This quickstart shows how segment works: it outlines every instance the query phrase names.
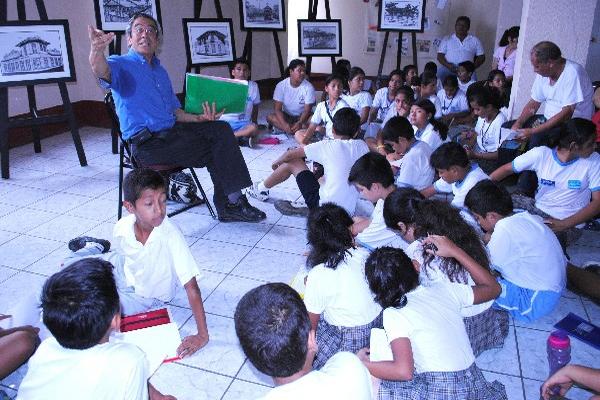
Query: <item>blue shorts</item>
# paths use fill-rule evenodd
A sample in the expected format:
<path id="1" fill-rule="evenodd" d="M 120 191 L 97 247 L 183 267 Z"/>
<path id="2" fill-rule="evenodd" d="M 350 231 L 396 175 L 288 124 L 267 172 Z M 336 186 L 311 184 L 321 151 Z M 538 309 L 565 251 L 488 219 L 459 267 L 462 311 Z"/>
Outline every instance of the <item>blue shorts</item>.
<path id="1" fill-rule="evenodd" d="M 251 124 L 251 122 L 246 120 L 239 120 L 237 121 L 226 121 L 231 127 L 234 132 L 236 132 L 242 129 Z"/>
<path id="2" fill-rule="evenodd" d="M 502 278 L 497 279 L 501 287 L 502 291 L 499 297 L 494 301 L 493 305 L 495 308 L 507 311 L 512 317 L 519 321 L 528 322 L 532 322 L 552 312 L 560 299 L 562 293 L 551 291 L 533 290 L 520 287 L 509 281 Z"/>

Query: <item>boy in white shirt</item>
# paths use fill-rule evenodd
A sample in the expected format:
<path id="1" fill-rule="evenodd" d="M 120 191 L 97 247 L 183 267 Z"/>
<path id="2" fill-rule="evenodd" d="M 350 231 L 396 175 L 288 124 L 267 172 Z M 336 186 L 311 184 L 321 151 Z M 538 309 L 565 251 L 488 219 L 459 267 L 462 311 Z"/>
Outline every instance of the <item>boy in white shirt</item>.
<path id="1" fill-rule="evenodd" d="M 457 71 L 458 83 L 459 89 L 466 93 L 470 85 L 476 82 L 473 78 L 473 75 L 475 71 L 475 66 L 473 62 L 469 61 L 465 61 L 458 64 Z"/>
<path id="2" fill-rule="evenodd" d="M 50 277 L 44 285 L 41 296 L 42 320 L 53 336 L 44 340 L 29 362 L 28 371 L 19 388 L 18 399 L 31 400 L 52 398 L 106 400 L 119 399 L 134 400 L 175 399 L 171 396 L 164 396 L 148 382 L 149 376 L 148 363 L 143 352 L 133 344 L 108 342 L 110 333 L 119 329 L 121 315 L 118 292 L 113 273 L 113 267 L 109 262 L 96 258 L 87 258 L 79 260 Z"/>
<path id="3" fill-rule="evenodd" d="M 256 82 L 249 80 L 250 76 L 250 66 L 247 60 L 239 58 L 232 63 L 230 69 L 231 76 L 235 79 L 247 81 L 248 85 L 248 94 L 245 111 L 241 113 L 231 113 L 223 114 L 219 119 L 227 122 L 231 126 L 235 136 L 240 144 L 252 148 L 256 147 L 256 137 L 259 132 L 257 124 L 258 106 L 261 102 L 259 90 Z"/>
<path id="4" fill-rule="evenodd" d="M 421 193 L 426 197 L 430 197 L 437 193 L 452 193 L 454 197 L 450 204 L 458 208 L 463 208 L 465 197 L 470 189 L 479 181 L 490 178 L 481 169 L 477 164 L 471 164 L 465 150 L 460 144 L 453 142 L 443 144 L 432 153 L 430 160 L 431 166 L 436 169 L 440 177 L 434 184 L 422 190 Z"/>
<path id="5" fill-rule="evenodd" d="M 262 201 L 266 201 L 269 197 L 269 189 L 294 175 L 299 188 L 309 210 L 327 202 L 332 202 L 341 206 L 353 216 L 358 198 L 358 191 L 347 182 L 348 173 L 354 162 L 368 151 L 365 141 L 352 139 L 360 127 L 360 119 L 358 115 L 352 108 L 347 107 L 339 110 L 333 117 L 333 140 L 325 140 L 289 150 L 272 163 L 274 172 L 263 181 L 256 182 L 245 191 L 248 195 Z M 275 202 L 276 209 L 287 215 L 307 215 L 306 207 L 296 207 L 288 201 L 280 200 Z M 322 164 L 325 173 L 323 186 L 318 180 L 306 165 L 305 158 Z"/>
<path id="6" fill-rule="evenodd" d="M 467 194 L 465 203 L 486 233 L 484 237 L 490 254 L 491 266 L 502 275 L 497 279 L 503 291 L 494 302 L 494 306 L 507 312 L 519 321 L 532 322 L 552 312 L 558 303 L 566 282 L 566 260 L 556 236 L 543 222 L 542 218 L 525 211 L 513 214 L 513 201 L 505 188 L 489 180 L 478 182 Z"/>
<path id="7" fill-rule="evenodd" d="M 252 364 L 260 371 L 272 377 L 276 386 L 264 398 L 272 400 L 329 399 L 368 400 L 372 398 L 371 379 L 367 370 L 353 353 L 339 352 L 329 359 L 323 368 L 317 371 L 312 371 L 312 364 L 317 350 L 315 334 L 312 330 L 307 309 L 298 293 L 284 283 L 268 283 L 253 289 L 244 295 L 237 305 L 234 317 L 235 327 L 242 349 Z"/>
<path id="8" fill-rule="evenodd" d="M 448 75 L 443 82 L 443 89 L 437 92 L 437 96 L 440 102 L 442 115 L 441 120 L 447 125 L 451 125 L 455 119 L 459 119 L 465 117 L 470 113 L 469 106 L 466 95 L 459 87 L 457 78 L 453 75 Z"/>
<path id="9" fill-rule="evenodd" d="M 75 252 L 71 259 L 77 259 L 85 256 L 96 257 L 100 256 L 115 265 L 114 273 L 122 305 L 122 314 L 129 315 L 139 313 L 161 306 L 175 297 L 177 289 L 183 285 L 197 325 L 197 334 L 185 337 L 177 350 L 177 354 L 181 357 L 189 356 L 207 344 L 209 339 L 204 308 L 200 291 L 196 278 L 200 276 L 197 264 L 181 232 L 166 215 L 166 197 L 164 180 L 158 172 L 143 168 L 137 168 L 128 173 L 124 181 L 124 205 L 130 214 L 118 221 L 113 230 L 113 239 L 116 251 L 104 254 L 110 245 L 108 241 L 85 237 L 72 239 L 68 247 Z"/>

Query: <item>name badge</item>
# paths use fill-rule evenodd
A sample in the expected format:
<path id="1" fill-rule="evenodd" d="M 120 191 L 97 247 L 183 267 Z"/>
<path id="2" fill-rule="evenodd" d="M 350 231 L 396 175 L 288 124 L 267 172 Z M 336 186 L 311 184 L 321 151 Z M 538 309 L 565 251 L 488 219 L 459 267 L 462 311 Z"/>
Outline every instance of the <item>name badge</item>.
<path id="1" fill-rule="evenodd" d="M 571 189 L 581 189 L 582 185 L 582 182 L 579 180 L 569 180 L 568 183 L 568 188 Z"/>
<path id="2" fill-rule="evenodd" d="M 540 184 L 542 185 L 551 186 L 555 186 L 555 182 L 551 180 L 544 179 L 540 179 Z"/>

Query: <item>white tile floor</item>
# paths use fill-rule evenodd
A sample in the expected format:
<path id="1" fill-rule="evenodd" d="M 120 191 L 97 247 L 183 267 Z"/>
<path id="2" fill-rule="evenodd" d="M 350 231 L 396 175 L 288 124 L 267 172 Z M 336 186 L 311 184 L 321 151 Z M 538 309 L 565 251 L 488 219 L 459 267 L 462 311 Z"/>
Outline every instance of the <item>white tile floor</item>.
<path id="1" fill-rule="evenodd" d="M 0 181 L 0 313 L 11 313 L 25 295 L 41 285 L 46 277 L 55 272 L 67 251 L 66 243 L 70 238 L 83 234 L 108 238 L 116 220 L 118 157 L 110 153 L 110 137 L 107 129 L 83 128 L 81 132 L 89 166 L 83 168 L 78 165 L 70 135 L 66 134 L 44 139 L 42 154 L 34 154 L 31 145 L 11 149 L 11 179 Z M 183 231 L 204 274 L 200 284 L 206 309 L 211 340 L 207 347 L 193 356 L 176 363 L 163 365 L 152 378 L 153 384 L 161 391 L 174 395 L 179 399 L 248 399 L 258 397 L 268 391 L 272 383 L 270 379 L 255 370 L 247 361 L 237 342 L 232 316 L 238 300 L 248 290 L 265 282 L 274 281 L 288 282 L 304 261 L 305 235 L 303 219 L 281 216 L 269 203 L 259 205 L 268 213 L 267 221 L 257 224 L 232 223 L 223 224 L 211 219 L 205 207 L 194 209 L 173 218 Z M 600 321 L 600 307 L 567 291 L 557 310 L 550 316 L 530 325 L 512 324 L 504 348 L 482 354 L 477 361 L 489 379 L 497 379 L 505 384 L 511 400 L 539 399 L 539 385 L 547 373 L 545 342 L 552 325 L 571 311 L 599 325 Z M 275 146 L 262 146 L 257 149 L 241 149 L 254 180 L 269 174 L 271 162 L 291 144 L 285 143 Z M 600 257 L 600 234 L 587 231 L 578 244 L 569 249 L 575 264 Z M 183 335 L 196 330 L 183 290 L 170 307 Z M 572 357 L 575 362 L 600 368 L 600 351 L 572 339 Z M 23 367 L 0 383 L 0 387 L 13 397 L 27 368 Z M 299 193 L 292 179 L 272 191 L 274 197 L 295 199 Z M 205 190 L 211 195 L 212 185 L 206 170 L 198 170 Z M 570 399 L 587 399 L 590 394 L 578 389 L 570 391 Z"/>

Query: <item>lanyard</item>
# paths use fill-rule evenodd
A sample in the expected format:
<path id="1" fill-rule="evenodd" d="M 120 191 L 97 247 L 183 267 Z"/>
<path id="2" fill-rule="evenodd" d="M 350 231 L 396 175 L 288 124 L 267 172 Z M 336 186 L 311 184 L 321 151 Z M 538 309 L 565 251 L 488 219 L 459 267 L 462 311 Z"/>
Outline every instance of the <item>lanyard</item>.
<path id="1" fill-rule="evenodd" d="M 489 151 L 485 148 L 486 137 L 489 130 L 491 126 L 500 113 L 501 112 L 498 112 L 492 121 L 488 124 L 487 129 L 484 130 L 486 121 L 484 117 L 482 127 L 480 132 L 482 140 L 481 139 L 481 144 L 485 153 Z M 500 139 L 499 137 L 499 141 L 500 143 Z"/>
<path id="2" fill-rule="evenodd" d="M 454 96 L 450 99 L 450 102 L 447 107 L 446 104 L 446 102 L 447 96 L 444 95 L 444 97 L 442 107 L 442 111 L 444 112 L 448 110 L 451 106 L 453 102 L 453 101 L 456 97 L 456 95 Z"/>

